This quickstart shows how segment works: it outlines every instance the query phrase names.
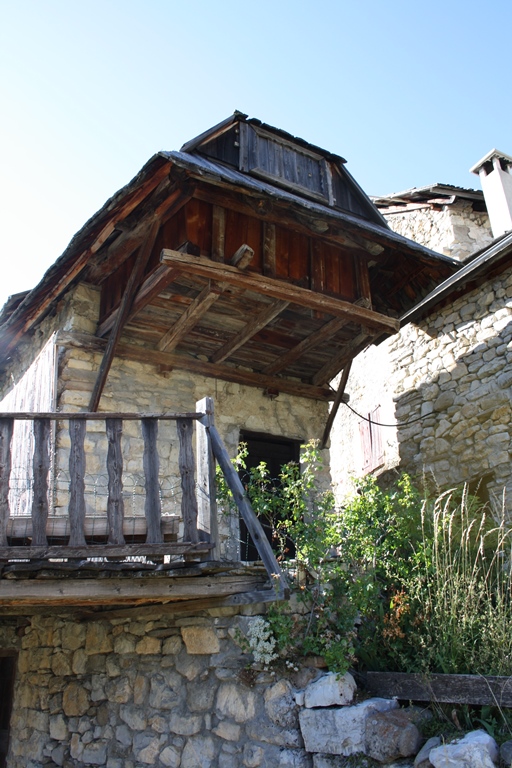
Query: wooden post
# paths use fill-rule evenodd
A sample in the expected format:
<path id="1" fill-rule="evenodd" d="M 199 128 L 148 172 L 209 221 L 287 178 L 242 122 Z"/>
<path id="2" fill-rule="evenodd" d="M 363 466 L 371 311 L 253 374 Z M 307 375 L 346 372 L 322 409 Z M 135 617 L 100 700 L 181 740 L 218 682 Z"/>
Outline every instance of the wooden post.
<path id="1" fill-rule="evenodd" d="M 193 543 L 197 543 L 199 539 L 197 527 L 197 518 L 198 514 L 195 488 L 194 465 L 194 458 L 192 444 L 192 421 L 189 419 L 177 419 L 177 428 L 180 448 L 179 453 L 179 467 L 181 479 L 182 493 L 182 516 L 184 523 L 184 541 Z"/>
<path id="2" fill-rule="evenodd" d="M 214 425 L 209 425 L 208 429 L 214 454 L 221 467 L 236 504 L 244 520 L 262 561 L 270 577 L 274 580 L 273 584 L 277 597 L 281 599 L 289 597 L 289 589 L 285 577 L 278 564 L 273 551 L 259 521 L 254 512 L 237 473 L 231 462 L 218 431 Z"/>
<path id="3" fill-rule="evenodd" d="M 215 545 L 211 553 L 212 560 L 220 560 L 216 495 L 215 468 L 215 458 L 211 447 L 209 435 L 207 428 L 214 424 L 214 403 L 212 397 L 206 397 L 196 403 L 196 411 L 204 414 L 203 419 L 197 424 L 196 433 L 197 500 L 198 506 L 198 532 L 201 540 L 210 541 Z"/>
<path id="4" fill-rule="evenodd" d="M 13 419 L 0 419 L 0 546 L 7 546 L 7 527 L 10 515 L 9 498 L 9 485 L 11 469 L 11 445 L 13 430 Z"/>
<path id="5" fill-rule="evenodd" d="M 48 515 L 48 475 L 50 463 L 49 448 L 51 425 L 50 419 L 34 418 L 34 444 L 33 467 L 33 490 L 32 513 L 32 546 L 47 546 L 46 526 Z"/>
<path id="6" fill-rule="evenodd" d="M 320 449 L 325 449 L 336 414 L 342 401 L 351 368 L 352 360 L 350 360 L 345 366 L 342 373 L 335 399 L 331 408 L 326 424 L 320 445 Z"/>
<path id="7" fill-rule="evenodd" d="M 124 512 L 124 504 L 122 492 L 123 487 L 122 482 L 123 461 L 121 449 L 122 419 L 108 418 L 106 422 L 106 430 L 108 442 L 107 460 L 108 486 L 107 516 L 109 533 L 108 538 L 108 544 L 124 545 L 125 541 L 123 532 Z"/>
<path id="8" fill-rule="evenodd" d="M 85 485 L 84 480 L 86 463 L 85 458 L 84 443 L 87 421 L 69 418 L 69 432 L 71 445 L 70 449 L 69 464 L 70 481 L 69 486 L 69 513 L 70 531 L 69 546 L 78 547 L 85 546 L 86 542 L 84 529 L 85 523 Z"/>
<path id="9" fill-rule="evenodd" d="M 163 539 L 161 528 L 161 504 L 159 488 L 159 458 L 157 448 L 158 423 L 156 419 L 142 418 L 141 423 L 144 445 L 143 463 L 145 478 L 145 512 L 147 527 L 146 543 L 161 543 Z"/>

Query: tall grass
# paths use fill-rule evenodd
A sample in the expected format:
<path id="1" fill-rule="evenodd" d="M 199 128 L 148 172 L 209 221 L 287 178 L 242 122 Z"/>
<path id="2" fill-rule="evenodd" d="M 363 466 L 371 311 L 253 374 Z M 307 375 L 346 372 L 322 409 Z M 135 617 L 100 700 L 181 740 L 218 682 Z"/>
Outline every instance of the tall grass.
<path id="1" fill-rule="evenodd" d="M 418 668 L 431 672 L 512 675 L 512 581 L 511 564 L 512 560 L 511 531 L 507 526 L 503 508 L 497 525 L 485 507 L 476 507 L 465 489 L 459 500 L 453 492 L 442 494 L 433 505 L 424 504 L 422 515 L 422 541 L 417 553 L 417 567 L 411 572 L 409 583 L 402 585 L 410 600 L 408 643 L 411 651 L 408 657 L 416 660 Z"/>

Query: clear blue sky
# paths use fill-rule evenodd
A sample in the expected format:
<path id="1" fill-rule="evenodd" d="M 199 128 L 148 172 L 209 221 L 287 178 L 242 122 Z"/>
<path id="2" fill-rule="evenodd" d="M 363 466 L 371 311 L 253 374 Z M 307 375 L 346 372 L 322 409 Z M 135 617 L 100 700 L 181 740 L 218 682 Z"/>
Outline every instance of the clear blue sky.
<path id="1" fill-rule="evenodd" d="M 9 294 L 33 287 L 83 223 L 159 149 L 173 149 L 238 109 L 346 157 L 351 172 L 368 194 L 382 194 L 436 182 L 478 187 L 478 179 L 467 170 L 493 146 L 512 155 L 512 121 L 510 31 L 512 27 L 511 0 L 433 0 L 427 3 L 416 0 L 260 0 L 256 3 L 230 0 L 183 2 L 155 0 L 0 0 L 1 199 L 0 211 L 1 305 Z"/>

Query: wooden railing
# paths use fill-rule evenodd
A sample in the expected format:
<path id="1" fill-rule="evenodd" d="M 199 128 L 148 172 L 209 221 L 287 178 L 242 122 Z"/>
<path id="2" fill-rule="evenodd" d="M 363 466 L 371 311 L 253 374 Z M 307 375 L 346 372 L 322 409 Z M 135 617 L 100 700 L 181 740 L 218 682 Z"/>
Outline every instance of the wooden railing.
<path id="1" fill-rule="evenodd" d="M 279 597 L 286 595 L 286 584 L 268 541 L 250 505 L 214 423 L 212 398 L 204 398 L 193 413 L 0 413 L 0 560 L 66 558 L 114 557 L 180 555 L 186 558 L 220 559 L 215 495 L 215 459 L 218 462 Z M 87 513 L 85 485 L 86 469 L 85 439 L 87 422 L 104 421 L 107 441 L 106 464 L 108 487 L 105 516 L 92 519 Z M 157 440 L 159 422 L 175 421 L 179 445 L 178 467 L 181 486 L 181 518 L 183 529 L 181 540 L 177 542 L 178 518 L 163 514 L 160 492 L 160 463 Z M 126 519 L 123 492 L 123 457 L 121 441 L 124 421 L 140 421 L 143 443 L 144 517 Z M 13 427 L 16 421 L 33 421 L 32 496 L 30 509 L 24 517 L 13 515 L 10 506 Z M 50 515 L 49 479 L 52 456 L 52 424 L 57 423 L 60 431 L 67 421 L 69 438 L 69 475 L 67 514 Z M 131 543 L 127 543 L 125 533 L 137 531 Z M 196 459 L 193 448 L 194 422 L 196 426 Z M 98 535 L 104 535 L 106 542 L 98 545 Z"/>

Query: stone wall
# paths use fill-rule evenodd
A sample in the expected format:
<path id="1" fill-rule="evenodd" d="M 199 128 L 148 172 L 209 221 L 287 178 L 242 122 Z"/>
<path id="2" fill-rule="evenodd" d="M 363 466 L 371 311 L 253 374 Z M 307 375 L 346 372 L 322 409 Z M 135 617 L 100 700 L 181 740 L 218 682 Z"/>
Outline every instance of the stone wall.
<path id="1" fill-rule="evenodd" d="M 512 427 L 512 268 L 443 308 L 433 312 L 418 324 L 409 324 L 397 335 L 376 348 L 371 347 L 354 361 L 348 384 L 352 407 L 361 414 L 380 404 L 385 422 L 402 424 L 397 431 L 383 426 L 385 459 L 379 471 L 397 467 L 419 477 L 426 474 L 441 488 L 477 480 L 485 475 L 489 490 L 498 500 L 506 487 L 509 500 L 512 493 L 512 474 L 510 466 Z M 338 498 L 342 499 L 349 489 L 347 471 L 357 477 L 362 475 L 358 442 L 358 418 L 342 405 L 332 435 L 331 454 Z"/>
<path id="2" fill-rule="evenodd" d="M 286 768 L 310 768 L 310 758 L 303 749 L 295 690 L 318 674 L 317 670 L 304 670 L 291 680 L 269 672 L 247 669 L 251 657 L 244 655 L 236 640 L 256 618 L 252 614 L 258 605 L 238 616 L 235 609 L 212 609 L 199 616 L 160 618 L 156 608 L 154 618 L 143 620 L 125 619 L 79 622 L 65 616 L 37 616 L 8 625 L 4 620 L 0 635 L 0 646 L 19 650 L 7 768 L 80 768 L 93 765 L 109 768 L 229 768 L 271 766 Z"/>
<path id="3" fill-rule="evenodd" d="M 422 208 L 412 207 L 401 212 L 384 214 L 389 226 L 396 232 L 438 252 L 456 259 L 463 260 L 471 253 L 489 244 L 493 238 L 487 213 L 475 211 L 471 201 L 458 199 L 452 203 L 434 207 L 427 204 Z"/>

